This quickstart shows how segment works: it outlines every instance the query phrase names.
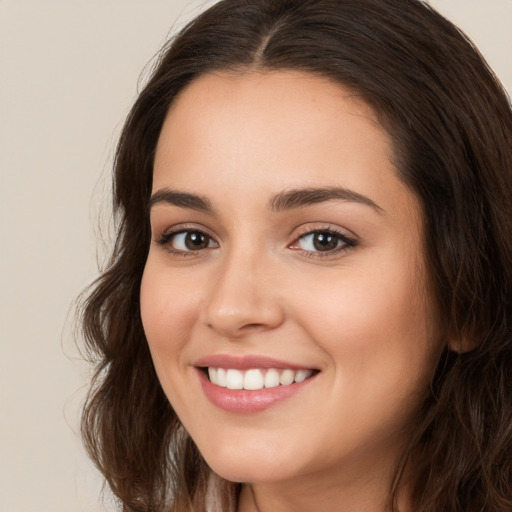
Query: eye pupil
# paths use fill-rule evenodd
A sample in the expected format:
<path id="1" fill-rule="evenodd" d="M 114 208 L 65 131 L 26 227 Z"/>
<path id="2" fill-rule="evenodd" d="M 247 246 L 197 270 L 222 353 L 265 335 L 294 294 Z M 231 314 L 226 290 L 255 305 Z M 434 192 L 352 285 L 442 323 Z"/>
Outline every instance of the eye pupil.
<path id="1" fill-rule="evenodd" d="M 313 244 L 316 250 L 321 251 L 326 251 L 336 249 L 338 244 L 338 238 L 332 234 L 326 233 L 315 233 L 313 241 Z"/>
<path id="2" fill-rule="evenodd" d="M 187 233 L 185 240 L 185 244 L 187 249 L 194 250 L 203 249 L 208 247 L 209 241 L 209 237 L 202 233 L 195 231 Z"/>

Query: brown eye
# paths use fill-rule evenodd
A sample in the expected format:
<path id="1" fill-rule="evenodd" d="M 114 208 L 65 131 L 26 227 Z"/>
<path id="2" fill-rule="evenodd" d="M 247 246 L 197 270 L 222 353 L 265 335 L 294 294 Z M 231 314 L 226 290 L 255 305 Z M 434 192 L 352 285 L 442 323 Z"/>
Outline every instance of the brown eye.
<path id="1" fill-rule="evenodd" d="M 305 253 L 309 253 L 312 258 L 315 254 L 317 258 L 323 255 L 328 256 L 356 246 L 357 242 L 343 233 L 328 229 L 324 230 L 314 230 L 308 233 L 301 235 L 290 248 L 299 249 Z"/>
<path id="2" fill-rule="evenodd" d="M 218 247 L 218 244 L 208 235 L 202 231 L 194 230 L 189 230 L 165 234 L 158 242 L 161 245 L 167 246 L 172 252 L 180 253 L 184 253 L 203 250 Z"/>
<path id="3" fill-rule="evenodd" d="M 209 236 L 203 233 L 196 231 L 184 232 L 184 243 L 185 247 L 189 250 L 198 250 L 207 248 L 209 246 L 210 238 Z"/>
<path id="4" fill-rule="evenodd" d="M 324 252 L 333 251 L 347 244 L 341 237 L 340 235 L 327 231 L 320 231 L 318 232 L 312 232 L 300 237 L 297 244 L 300 248 L 306 251 L 319 252 Z"/>
<path id="5" fill-rule="evenodd" d="M 314 233 L 312 242 L 315 250 L 320 251 L 328 251 L 336 249 L 340 242 L 340 238 L 330 233 L 324 232 L 326 233 Z"/>

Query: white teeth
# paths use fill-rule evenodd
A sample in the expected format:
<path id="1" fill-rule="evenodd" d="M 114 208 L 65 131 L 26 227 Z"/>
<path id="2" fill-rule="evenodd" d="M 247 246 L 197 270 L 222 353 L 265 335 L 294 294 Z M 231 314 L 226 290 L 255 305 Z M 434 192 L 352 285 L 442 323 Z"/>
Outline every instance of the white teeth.
<path id="1" fill-rule="evenodd" d="M 211 382 L 213 382 L 217 385 L 223 387 L 227 387 L 226 371 L 224 368 L 220 368 L 208 367 L 208 374 Z"/>
<path id="2" fill-rule="evenodd" d="M 243 384 L 243 388 L 247 390 L 258 390 L 263 388 L 264 384 L 264 379 L 262 373 L 257 369 L 251 369 L 245 372 Z"/>
<path id="3" fill-rule="evenodd" d="M 312 376 L 313 371 L 303 369 L 295 371 L 290 369 L 280 370 L 274 368 L 266 369 L 249 369 L 244 371 L 235 369 L 231 369 L 208 367 L 208 373 L 210 381 L 217 386 L 224 387 L 235 390 L 259 390 L 263 388 L 272 388 L 280 385 L 285 386 L 301 382 Z"/>
<path id="4" fill-rule="evenodd" d="M 243 389 L 244 378 L 244 374 L 240 371 L 235 369 L 228 369 L 226 373 L 226 387 L 229 389 Z"/>
<path id="5" fill-rule="evenodd" d="M 270 388 L 279 386 L 279 374 L 277 370 L 275 369 L 268 369 L 265 375 L 265 379 L 264 382 L 265 388 Z"/>
<path id="6" fill-rule="evenodd" d="M 217 368 L 212 367 L 208 367 L 208 375 L 211 382 L 216 382 L 218 381 L 217 376 L 218 372 Z"/>
<path id="7" fill-rule="evenodd" d="M 296 372 L 295 377 L 295 382 L 298 383 L 303 381 L 310 377 L 312 375 L 312 371 L 310 370 L 300 370 Z"/>
<path id="8" fill-rule="evenodd" d="M 292 384 L 294 382 L 295 374 L 292 369 L 286 369 L 281 373 L 280 378 L 280 384 L 285 386 L 288 385 Z"/>
<path id="9" fill-rule="evenodd" d="M 216 384 L 222 387 L 226 387 L 227 385 L 227 379 L 226 370 L 223 368 L 218 368 L 217 371 L 217 380 Z"/>

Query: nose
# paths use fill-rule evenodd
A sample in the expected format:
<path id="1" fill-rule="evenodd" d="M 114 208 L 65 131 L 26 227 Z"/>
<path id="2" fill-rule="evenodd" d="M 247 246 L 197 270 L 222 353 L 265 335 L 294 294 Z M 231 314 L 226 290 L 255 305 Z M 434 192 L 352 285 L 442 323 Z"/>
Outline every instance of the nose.
<path id="1" fill-rule="evenodd" d="M 232 339 L 238 339 L 251 333 L 267 331 L 279 327 L 284 320 L 284 312 L 282 302 L 278 297 L 277 276 L 270 263 L 259 255 L 249 255 L 245 252 L 231 255 L 219 264 L 221 268 L 211 284 L 211 291 L 205 309 L 205 321 L 208 327 L 224 337 Z"/>

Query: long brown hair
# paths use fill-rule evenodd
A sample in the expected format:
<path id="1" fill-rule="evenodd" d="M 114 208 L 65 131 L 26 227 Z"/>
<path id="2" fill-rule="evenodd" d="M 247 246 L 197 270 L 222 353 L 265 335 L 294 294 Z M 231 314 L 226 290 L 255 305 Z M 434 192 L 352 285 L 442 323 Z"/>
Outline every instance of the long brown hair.
<path id="1" fill-rule="evenodd" d="M 222 0 L 195 19 L 165 46 L 152 75 L 129 114 L 117 148 L 114 173 L 114 208 L 118 221 L 117 238 L 109 264 L 84 297 L 80 316 L 86 345 L 96 372 L 83 414 L 82 432 L 86 447 L 125 511 L 163 511 L 204 510 L 210 471 L 169 404 L 156 377 L 142 327 L 139 310 L 139 288 L 150 241 L 147 205 L 151 190 L 153 158 L 162 123 L 175 97 L 196 77 L 215 70 L 294 69 L 324 76 L 358 92 L 377 112 L 393 139 L 395 158 L 400 177 L 421 201 L 425 225 L 425 251 L 441 328 L 447 344 L 438 366 L 430 395 L 419 412 L 417 425 L 398 465 L 390 497 L 391 509 L 405 477 L 412 489 L 415 512 L 512 511 L 512 111 L 505 92 L 472 43 L 449 22 L 420 0 Z M 236 498 L 236 485 L 217 479 L 221 502 Z"/>

